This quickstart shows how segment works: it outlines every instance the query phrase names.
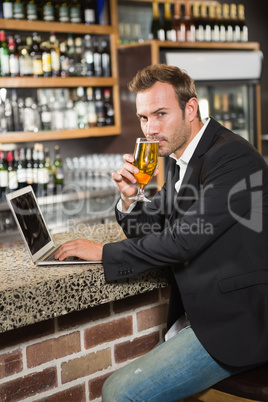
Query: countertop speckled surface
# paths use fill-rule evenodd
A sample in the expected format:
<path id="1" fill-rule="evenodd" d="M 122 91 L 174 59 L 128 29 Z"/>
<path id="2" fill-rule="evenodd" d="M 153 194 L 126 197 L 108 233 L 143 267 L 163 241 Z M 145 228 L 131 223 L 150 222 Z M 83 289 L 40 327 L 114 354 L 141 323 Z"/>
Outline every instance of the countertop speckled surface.
<path id="1" fill-rule="evenodd" d="M 108 284 L 105 280 L 102 264 L 87 265 L 47 266 L 34 266 L 23 242 L 7 243 L 0 246 L 0 309 L 1 313 L 0 332 L 6 331 L 76 311 L 151 290 L 167 285 L 166 271 L 151 271 L 134 278 L 122 280 Z M 88 238 L 105 243 L 117 241 L 126 238 L 118 224 L 114 223 L 101 224 L 82 228 L 78 231 L 58 234 L 52 237 L 57 245 L 73 238 Z"/>

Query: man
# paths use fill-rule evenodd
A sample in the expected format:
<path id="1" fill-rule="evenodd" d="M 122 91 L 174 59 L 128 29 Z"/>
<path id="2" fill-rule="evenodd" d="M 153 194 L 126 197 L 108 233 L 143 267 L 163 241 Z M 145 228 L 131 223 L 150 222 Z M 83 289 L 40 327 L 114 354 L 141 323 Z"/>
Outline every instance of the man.
<path id="1" fill-rule="evenodd" d="M 164 65 L 153 65 L 139 72 L 129 85 L 130 90 L 137 94 L 136 101 L 137 113 L 144 136 L 151 136 L 159 141 L 159 156 L 170 156 L 164 186 L 149 203 L 134 203 L 129 198 L 138 192 L 134 174 L 138 171 L 132 164 L 134 158 L 130 155 L 124 155 L 125 162 L 122 168 L 113 174 L 113 178 L 122 195 L 116 209 L 117 218 L 128 238 L 121 242 L 104 245 L 83 239 L 68 242 L 60 250 L 57 257 L 61 259 L 74 255 L 88 259 L 102 260 L 107 281 L 133 276 L 150 269 L 166 267 L 171 271 L 171 290 L 166 338 L 152 351 L 122 368 L 108 378 L 103 388 L 103 401 L 115 402 L 138 401 L 175 401 L 194 394 L 233 374 L 264 363 L 268 360 L 268 192 L 268 166 L 256 149 L 239 136 L 226 129 L 212 118 L 204 122 L 200 120 L 196 90 L 192 79 L 178 68 Z"/>

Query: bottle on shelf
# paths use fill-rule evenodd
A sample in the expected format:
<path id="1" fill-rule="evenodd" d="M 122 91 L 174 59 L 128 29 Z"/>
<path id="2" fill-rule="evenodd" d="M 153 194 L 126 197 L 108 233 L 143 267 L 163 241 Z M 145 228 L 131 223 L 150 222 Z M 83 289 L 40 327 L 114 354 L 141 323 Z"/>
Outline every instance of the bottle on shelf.
<path id="1" fill-rule="evenodd" d="M 189 0 L 186 0 L 185 5 L 185 14 L 184 18 L 185 28 L 185 38 L 187 42 L 194 42 L 195 40 L 195 27 L 194 22 L 192 17 L 191 4 Z"/>
<path id="2" fill-rule="evenodd" d="M 50 44 L 51 61 L 52 77 L 56 77 L 60 76 L 60 50 L 58 45 L 58 41 L 53 31 L 52 33 L 51 31 L 49 40 Z"/>
<path id="3" fill-rule="evenodd" d="M 6 192 L 8 188 L 8 173 L 6 156 L 5 152 L 2 150 L 0 150 L 0 200 L 3 201 L 4 201 Z"/>
<path id="4" fill-rule="evenodd" d="M 237 92 L 236 97 L 235 108 L 236 116 L 233 129 L 234 128 L 236 130 L 245 130 L 247 125 L 245 110 L 244 111 L 243 95 L 241 92 Z"/>
<path id="5" fill-rule="evenodd" d="M 41 130 L 45 130 L 45 131 L 53 129 L 52 128 L 52 114 L 51 110 L 48 105 L 48 100 L 46 95 L 44 94 L 42 94 L 40 98 L 41 98 L 39 102 L 40 104 L 40 114 Z"/>
<path id="6" fill-rule="evenodd" d="M 93 58 L 94 68 L 94 76 L 97 77 L 101 77 L 102 75 L 102 63 L 100 47 L 100 43 L 98 39 L 96 38 L 95 37 L 94 48 Z"/>
<path id="7" fill-rule="evenodd" d="M 175 5 L 174 11 L 173 26 L 173 30 L 175 31 L 176 35 L 176 41 L 180 42 L 185 41 L 186 36 L 185 31 L 185 25 L 182 21 L 181 6 L 181 4 L 179 0 L 176 0 Z"/>
<path id="8" fill-rule="evenodd" d="M 38 159 L 38 154 L 36 146 L 36 143 L 32 151 L 32 169 L 33 181 L 32 185 L 35 195 L 38 195 L 38 170 L 39 166 Z"/>
<path id="9" fill-rule="evenodd" d="M 248 28 L 246 24 L 245 17 L 245 8 L 243 4 L 238 4 L 238 22 L 240 29 L 240 41 L 243 42 L 247 42 L 248 40 Z"/>
<path id="10" fill-rule="evenodd" d="M 96 24 L 96 4 L 94 0 L 85 0 L 84 7 L 84 23 L 88 25 Z"/>
<path id="11" fill-rule="evenodd" d="M 171 7 L 170 0 L 165 0 L 164 7 L 164 26 L 165 40 L 172 41 L 174 41 L 177 39 L 174 40 L 174 34 L 172 35 L 173 30 L 172 29 L 172 22 Z"/>
<path id="12" fill-rule="evenodd" d="M 92 87 L 88 87 L 86 90 L 87 97 L 87 101 L 88 119 L 88 127 L 96 127 L 97 125 L 97 114 L 95 101 L 94 96 L 94 92 Z"/>
<path id="13" fill-rule="evenodd" d="M 54 153 L 55 153 L 53 165 L 54 175 L 54 184 L 56 192 L 61 191 L 62 191 L 64 183 L 64 178 L 63 163 L 61 158 L 59 145 L 56 145 L 54 148 Z"/>
<path id="14" fill-rule="evenodd" d="M 226 38 L 226 33 L 225 26 L 222 14 L 222 6 L 221 4 L 217 4 L 215 7 L 216 17 L 216 24 L 219 25 L 219 41 L 221 42 L 225 42 Z"/>
<path id="15" fill-rule="evenodd" d="M 69 10 L 69 5 L 67 1 L 65 0 L 63 0 L 59 3 L 58 8 L 58 18 L 59 22 L 66 23 L 70 21 Z"/>
<path id="16" fill-rule="evenodd" d="M 97 120 L 97 126 L 100 127 L 105 126 L 105 107 L 103 93 L 101 88 L 96 88 L 95 91 L 95 97 L 96 103 L 95 101 L 96 106 Z"/>
<path id="17" fill-rule="evenodd" d="M 230 11 L 229 4 L 225 3 L 222 6 L 222 16 L 225 27 L 225 41 L 228 42 L 232 42 L 233 40 L 233 28 L 230 16 Z"/>
<path id="18" fill-rule="evenodd" d="M 6 97 L 5 102 L 4 111 L 6 128 L 8 132 L 10 132 L 14 131 L 14 119 L 12 105 L 10 100 L 9 97 Z"/>
<path id="19" fill-rule="evenodd" d="M 75 109 L 77 116 L 77 122 L 78 128 L 83 129 L 88 127 L 88 122 L 87 103 L 84 88 L 80 86 L 80 87 L 77 88 L 76 93 L 77 99 L 75 103 Z"/>
<path id="20" fill-rule="evenodd" d="M 110 125 L 114 125 L 114 111 L 111 94 L 111 90 L 109 88 L 105 88 L 104 91 L 104 97 L 105 115 L 105 125 L 112 126 Z"/>
<path id="21" fill-rule="evenodd" d="M 94 50 L 91 36 L 87 34 L 87 35 L 84 36 L 84 48 L 85 68 L 85 74 L 87 77 L 91 77 L 94 76 Z"/>
<path id="22" fill-rule="evenodd" d="M 34 31 L 32 39 L 32 46 L 30 51 L 30 55 L 32 59 L 33 65 L 33 73 L 34 77 L 43 77 L 44 75 L 42 59 L 42 53 L 40 45 L 40 38 L 36 31 L 35 33 Z"/>
<path id="23" fill-rule="evenodd" d="M 160 19 L 159 8 L 157 0 L 153 0 L 152 6 L 153 10 L 153 14 L 150 31 L 149 38 L 150 39 L 156 39 L 164 41 L 165 39 L 165 35 L 163 27 Z"/>
<path id="24" fill-rule="evenodd" d="M 75 38 L 75 51 L 74 60 L 75 72 L 75 76 L 81 77 L 86 75 L 86 66 L 85 59 L 82 46 L 82 38 L 79 36 Z"/>
<path id="25" fill-rule="evenodd" d="M 23 128 L 21 116 L 19 105 L 19 100 L 17 99 L 17 95 L 16 90 L 12 90 L 11 95 L 11 104 L 13 115 L 14 131 L 18 132 L 23 131 Z"/>
<path id="26" fill-rule="evenodd" d="M 10 75 L 11 77 L 15 77 L 19 76 L 19 56 L 17 51 L 16 44 L 15 40 L 13 36 L 8 36 L 8 40 L 9 60 L 9 65 Z"/>
<path id="27" fill-rule="evenodd" d="M 101 40 L 101 45 L 100 49 L 101 53 L 102 74 L 103 77 L 110 77 L 111 75 L 111 68 L 110 53 L 108 47 L 108 42 L 105 40 Z"/>
<path id="28" fill-rule="evenodd" d="M 4 0 L 3 5 L 2 3 L 3 13 L 3 18 L 6 19 L 12 19 L 13 17 L 13 5 L 12 1 L 8 0 Z"/>
<path id="29" fill-rule="evenodd" d="M 1 29 L 0 34 L 0 76 L 5 77 L 9 76 L 10 74 L 9 55 L 9 51 L 6 39 L 5 31 Z"/>
<path id="30" fill-rule="evenodd" d="M 40 46 L 41 47 L 42 55 L 42 63 L 43 73 L 44 77 L 51 77 L 52 75 L 52 69 L 51 52 L 50 43 L 47 41 L 43 42 L 42 42 Z"/>
<path id="31" fill-rule="evenodd" d="M 81 11 L 81 6 L 80 1 L 76 0 L 72 0 L 71 4 L 70 5 L 70 22 L 75 23 L 80 23 L 82 22 Z"/>
<path id="32" fill-rule="evenodd" d="M 54 6 L 52 2 L 53 1 L 48 0 L 44 2 L 43 7 L 43 20 L 49 22 L 55 21 L 55 13 Z"/>
<path id="33" fill-rule="evenodd" d="M 19 56 L 19 66 L 20 76 L 25 77 L 33 76 L 33 60 L 30 53 L 31 53 L 32 45 L 32 37 L 28 36 L 23 42 L 22 44 L 18 46 Z"/>
<path id="34" fill-rule="evenodd" d="M 24 132 L 38 132 L 40 129 L 40 119 L 37 106 L 32 97 L 26 97 L 25 100 L 25 104 L 23 110 L 23 128 Z"/>
<path id="35" fill-rule="evenodd" d="M 40 196 L 46 196 L 47 194 L 48 187 L 49 181 L 49 172 L 45 162 L 45 157 L 44 153 L 43 146 L 42 144 L 36 144 L 37 160 L 38 165 L 37 174 L 37 179 L 38 183 L 37 190 L 37 195 Z"/>
<path id="36" fill-rule="evenodd" d="M 14 152 L 12 151 L 8 151 L 7 154 L 7 162 L 8 180 L 8 191 L 14 191 L 18 189 L 17 173 L 17 169 L 15 165 L 14 158 Z"/>
<path id="37" fill-rule="evenodd" d="M 238 23 L 237 12 L 237 8 L 236 4 L 232 3 L 231 5 L 230 3 L 230 18 L 232 26 L 233 33 L 233 37 L 232 38 L 233 42 L 240 42 L 240 27 Z"/>
<path id="38" fill-rule="evenodd" d="M 25 19 L 25 15 L 24 2 L 20 0 L 15 0 L 13 3 L 13 18 L 21 20 L 21 19 Z"/>
<path id="39" fill-rule="evenodd" d="M 218 21 L 216 17 L 216 8 L 214 4 L 210 4 L 209 7 L 209 17 L 211 28 L 211 41 L 214 42 L 219 42 L 220 40 L 220 26 Z"/>
<path id="40" fill-rule="evenodd" d="M 30 0 L 27 2 L 26 9 L 26 16 L 27 20 L 31 21 L 35 21 L 38 20 L 37 4 L 36 4 L 35 0 Z"/>
<path id="41" fill-rule="evenodd" d="M 46 195 L 52 195 L 54 191 L 54 173 L 53 168 L 50 157 L 50 153 L 49 148 L 45 148 L 44 150 L 45 158 L 45 166 L 47 170 L 48 174 L 48 182 L 47 186 Z"/>
<path id="42" fill-rule="evenodd" d="M 29 146 L 26 150 L 26 179 L 27 185 L 33 185 L 33 167 L 32 154 L 32 150 Z"/>
<path id="43" fill-rule="evenodd" d="M 230 114 L 229 97 L 228 93 L 223 93 L 222 96 L 222 124 L 228 129 L 232 130 L 232 122 Z"/>
<path id="44" fill-rule="evenodd" d="M 74 104 L 73 100 L 69 97 L 68 102 L 67 100 L 66 108 L 64 112 L 64 116 L 65 126 L 67 129 L 76 129 L 78 128 L 77 115 L 74 105 Z"/>
<path id="45" fill-rule="evenodd" d="M 73 35 L 70 33 L 68 33 L 67 38 L 67 55 L 69 59 L 69 74 L 70 76 L 74 76 L 75 74 L 75 63 L 74 59 L 75 51 Z"/>
<path id="46" fill-rule="evenodd" d="M 18 151 L 17 170 L 17 174 L 18 188 L 22 188 L 26 186 L 27 184 L 27 170 L 26 159 L 25 150 L 24 148 L 20 148 Z"/>
<path id="47" fill-rule="evenodd" d="M 203 27 L 203 41 L 210 42 L 212 38 L 211 31 L 211 27 L 210 22 L 207 11 L 207 7 L 206 3 L 202 3 L 201 6 L 200 10 L 201 19 L 201 23 Z"/>
<path id="48" fill-rule="evenodd" d="M 215 93 L 214 95 L 213 102 L 213 115 L 216 120 L 221 124 L 223 124 L 222 115 L 221 98 L 219 93 Z"/>
<path id="49" fill-rule="evenodd" d="M 61 41 L 59 46 L 60 54 L 60 73 L 61 77 L 68 77 L 69 75 L 69 70 L 70 66 L 69 57 L 67 51 L 67 45 L 65 41 Z"/>

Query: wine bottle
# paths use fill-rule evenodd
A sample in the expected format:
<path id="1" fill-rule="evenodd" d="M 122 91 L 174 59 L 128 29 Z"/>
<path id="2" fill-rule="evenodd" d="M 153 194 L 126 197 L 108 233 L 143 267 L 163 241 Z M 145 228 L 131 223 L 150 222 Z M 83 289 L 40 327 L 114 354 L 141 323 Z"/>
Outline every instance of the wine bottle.
<path id="1" fill-rule="evenodd" d="M 177 0 L 175 3 L 174 17 L 173 22 L 173 29 L 176 33 L 176 41 L 180 41 L 178 42 L 184 41 L 186 40 L 185 25 L 182 21 L 181 8 L 181 4 L 179 0 Z"/>
<path id="2" fill-rule="evenodd" d="M 243 42 L 247 42 L 248 40 L 248 28 L 245 21 L 245 9 L 243 4 L 238 4 L 238 22 L 240 29 L 240 41 Z"/>
<path id="3" fill-rule="evenodd" d="M 34 21 L 38 19 L 37 8 L 37 3 L 36 5 L 35 0 L 29 0 L 26 7 L 26 16 L 29 21 Z"/>
<path id="4" fill-rule="evenodd" d="M 69 6 L 66 0 L 62 0 L 59 5 L 58 10 L 58 18 L 59 22 L 66 23 L 70 21 L 69 12 Z"/>
<path id="5" fill-rule="evenodd" d="M 17 170 L 14 161 L 14 152 L 12 151 L 8 151 L 7 154 L 7 162 L 8 180 L 8 191 L 14 191 L 18 189 L 17 172 Z"/>
<path id="6" fill-rule="evenodd" d="M 38 182 L 37 195 L 40 196 L 46 196 L 49 182 L 49 172 L 45 162 L 45 159 L 43 147 L 40 143 L 37 150 L 38 170 L 38 177 L 37 175 Z"/>
<path id="7" fill-rule="evenodd" d="M 60 76 L 60 52 L 58 44 L 58 40 L 57 40 L 55 35 L 54 32 L 51 32 L 50 37 L 50 45 L 51 61 L 52 75 L 53 77 L 57 77 Z"/>
<path id="8" fill-rule="evenodd" d="M 201 23 L 203 27 L 203 33 L 204 31 L 203 37 L 203 41 L 210 42 L 212 38 L 211 33 L 211 27 L 207 12 L 207 5 L 204 3 L 202 3 L 201 6 Z"/>
<path id="9" fill-rule="evenodd" d="M 85 95 L 84 88 L 80 86 L 80 87 L 77 88 L 77 100 L 75 103 L 75 109 L 77 116 L 77 120 L 78 128 L 79 128 L 83 129 L 88 127 L 87 107 L 87 103 Z"/>
<path id="10" fill-rule="evenodd" d="M 216 17 L 216 8 L 214 4 L 210 4 L 209 7 L 209 18 L 211 29 L 211 38 L 212 42 L 219 42 L 220 40 L 220 26 Z"/>
<path id="11" fill-rule="evenodd" d="M 56 145 L 54 148 L 55 155 L 53 164 L 54 176 L 54 182 L 56 193 L 57 193 L 60 191 L 62 191 L 64 183 L 64 178 L 63 163 L 61 158 L 59 145 Z"/>
<path id="12" fill-rule="evenodd" d="M 108 126 L 114 125 L 114 111 L 111 94 L 111 90 L 109 88 L 105 88 L 104 91 L 104 97 L 105 115 L 105 124 Z"/>
<path id="13" fill-rule="evenodd" d="M 94 96 L 94 92 L 92 87 L 88 87 L 86 91 L 87 95 L 87 100 L 88 118 L 88 126 L 91 127 L 96 127 L 97 125 L 97 117 L 96 106 Z"/>
<path id="14" fill-rule="evenodd" d="M 102 76 L 105 77 L 110 77 L 111 75 L 111 69 L 110 52 L 108 48 L 108 42 L 105 40 L 101 40 L 101 44 L 100 48 L 101 56 L 102 72 Z"/>
<path id="15" fill-rule="evenodd" d="M 30 53 L 31 53 L 32 45 L 32 37 L 28 36 L 19 47 L 19 66 L 20 76 L 24 77 L 33 76 L 33 60 Z"/>
<path id="16" fill-rule="evenodd" d="M 150 34 L 149 35 L 149 39 L 152 39 L 165 40 L 165 34 L 160 20 L 159 9 L 158 5 L 157 0 L 153 0 L 152 6 L 153 8 L 153 16 L 151 24 Z"/>
<path id="17" fill-rule="evenodd" d="M 13 18 L 21 20 L 21 19 L 25 19 L 25 14 L 24 3 L 20 0 L 15 0 L 15 2 L 13 4 Z"/>
<path id="18" fill-rule="evenodd" d="M 43 5 L 43 20 L 49 22 L 51 22 L 55 20 L 55 13 L 54 6 L 52 2 L 53 1 L 47 0 Z"/>
<path id="19" fill-rule="evenodd" d="M 72 2 L 70 6 L 70 22 L 75 23 L 80 23 L 82 22 L 81 13 L 81 5 L 79 1 L 77 0 L 72 0 Z"/>
<path id="20" fill-rule="evenodd" d="M 165 40 L 172 41 L 172 24 L 171 7 L 170 0 L 166 0 L 164 4 L 164 26 Z"/>
<path id="21" fill-rule="evenodd" d="M 60 73 L 61 77 L 67 77 L 69 76 L 69 72 L 70 64 L 69 57 L 67 51 L 67 45 L 65 41 L 61 42 L 60 42 L 59 48 L 60 52 Z"/>
<path id="22" fill-rule="evenodd" d="M 19 56 L 17 50 L 15 41 L 13 36 L 9 36 L 8 39 L 9 60 L 9 65 L 10 75 L 11 77 L 15 77 L 19 76 Z"/>
<path id="23" fill-rule="evenodd" d="M 191 4 L 189 0 L 187 0 L 185 4 L 185 15 L 184 19 L 185 23 L 185 29 L 186 41 L 190 42 L 194 42 L 195 40 L 195 26 L 193 22 L 191 8 Z"/>
<path id="24" fill-rule="evenodd" d="M 226 33 L 225 26 L 222 15 L 222 6 L 221 4 L 217 4 L 215 7 L 216 11 L 216 22 L 219 26 L 219 41 L 221 42 L 225 42 L 226 38 Z"/>
<path id="25" fill-rule="evenodd" d="M 9 55 L 9 51 L 8 46 L 6 40 L 5 32 L 6 31 L 2 30 L 0 32 L 0 76 L 5 77 L 10 75 Z"/>
<path id="26" fill-rule="evenodd" d="M 94 76 L 94 51 L 93 47 L 92 38 L 90 35 L 85 35 L 84 38 L 84 51 L 85 65 L 86 69 L 85 73 L 87 77 L 91 77 Z"/>
<path id="27" fill-rule="evenodd" d="M 232 130 L 232 121 L 230 116 L 229 97 L 228 93 L 223 93 L 222 96 L 222 117 L 223 123 L 222 123 L 227 129 Z"/>
<path id="28" fill-rule="evenodd" d="M 75 75 L 79 77 L 87 75 L 86 74 L 86 64 L 82 46 L 82 39 L 80 36 L 75 38 L 75 48 L 74 61 Z"/>
<path id="29" fill-rule="evenodd" d="M 17 172 L 18 188 L 22 188 L 26 186 L 27 184 L 27 174 L 26 176 L 27 170 L 26 162 L 25 149 L 20 147 L 18 155 L 17 168 Z"/>
<path id="30" fill-rule="evenodd" d="M 230 42 L 234 41 L 233 40 L 233 29 L 230 17 L 229 6 L 229 4 L 225 3 L 222 6 L 222 15 L 225 27 L 225 41 Z"/>
<path id="31" fill-rule="evenodd" d="M 49 147 L 44 149 L 45 159 L 45 166 L 48 172 L 48 176 L 49 178 L 47 186 L 47 194 L 45 195 L 52 195 L 54 191 L 54 174 L 53 167 L 51 163 Z"/>
<path id="32" fill-rule="evenodd" d="M 52 70 L 51 51 L 50 44 L 47 40 L 40 45 L 42 53 L 42 65 L 44 77 L 51 77 L 52 75 Z"/>
<path id="33" fill-rule="evenodd" d="M 105 108 L 103 94 L 101 88 L 96 88 L 95 91 L 96 108 L 97 118 L 97 126 L 100 127 L 105 126 Z"/>
<path id="34" fill-rule="evenodd" d="M 233 33 L 232 38 L 233 42 L 240 42 L 240 27 L 238 23 L 237 13 L 237 9 L 236 4 L 232 4 L 234 3 L 230 4 L 230 16 Z"/>
<path id="35" fill-rule="evenodd" d="M 75 63 L 74 58 L 75 50 L 73 36 L 71 33 L 68 33 L 67 38 L 67 53 L 69 60 L 69 74 L 70 76 L 74 76 L 75 74 Z"/>
<path id="36" fill-rule="evenodd" d="M 33 185 L 33 167 L 32 154 L 32 150 L 31 148 L 27 148 L 26 151 L 26 177 L 27 185 Z"/>
<path id="37" fill-rule="evenodd" d="M 8 177 L 7 162 L 5 152 L 2 150 L 0 150 L 0 198 L 3 202 L 8 186 Z"/>

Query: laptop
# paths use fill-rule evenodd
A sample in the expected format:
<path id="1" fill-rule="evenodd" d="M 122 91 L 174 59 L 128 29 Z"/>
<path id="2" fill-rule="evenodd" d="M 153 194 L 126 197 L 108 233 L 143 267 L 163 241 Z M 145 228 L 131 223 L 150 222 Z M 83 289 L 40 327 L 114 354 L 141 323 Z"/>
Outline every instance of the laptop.
<path id="1" fill-rule="evenodd" d="M 27 186 L 23 188 L 6 194 L 7 201 L 31 257 L 33 262 L 37 265 L 50 265 L 83 264 L 92 264 L 101 263 L 101 261 L 88 261 L 80 259 L 77 257 L 70 257 L 62 261 L 55 259 L 54 255 L 57 248 L 54 243 L 37 201 L 36 197 L 31 186 Z"/>

